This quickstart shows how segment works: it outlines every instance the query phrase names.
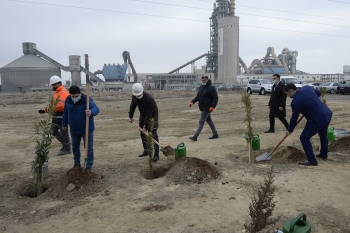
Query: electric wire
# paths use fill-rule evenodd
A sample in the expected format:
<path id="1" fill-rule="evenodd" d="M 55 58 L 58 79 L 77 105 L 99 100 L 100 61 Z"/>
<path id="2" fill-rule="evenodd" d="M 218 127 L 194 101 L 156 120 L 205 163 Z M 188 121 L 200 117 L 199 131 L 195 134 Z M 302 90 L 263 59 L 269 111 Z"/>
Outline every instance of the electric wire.
<path id="1" fill-rule="evenodd" d="M 339 20 L 350 21 L 350 19 L 339 18 L 326 16 L 316 15 L 303 13 L 288 11 L 276 10 L 265 8 L 258 7 L 248 6 L 237 4 L 234 5 L 238 6 L 248 8 L 264 10 L 269 11 L 279 12 L 286 13 L 301 15 L 316 17 L 322 18 L 326 18 Z M 207 2 L 211 2 L 212 4 L 212 1 L 202 0 L 195 0 L 198 1 Z M 328 1 L 339 2 L 341 1 L 328 0 Z M 342 2 L 340 3 L 350 4 L 350 3 Z"/>
<path id="2" fill-rule="evenodd" d="M 56 4 L 48 3 L 36 2 L 20 0 L 9 0 L 7 1 L 15 2 L 26 3 L 44 5 L 60 7 L 73 8 L 77 9 L 90 10 L 100 11 L 118 13 L 129 14 L 147 16 L 152 17 L 165 18 L 183 20 L 191 21 L 202 22 L 208 23 L 209 21 L 182 18 L 165 16 L 148 14 L 139 13 L 131 12 L 120 11 L 103 9 L 96 8 L 84 7 L 69 5 Z M 320 35 L 327 36 L 337 37 L 346 38 L 350 38 L 350 36 L 335 35 L 331 34 L 315 33 L 309 32 L 297 31 L 281 29 L 270 28 L 253 26 L 249 25 L 241 25 L 239 26 L 248 27 L 262 29 L 274 30 L 279 31 L 294 32 L 306 34 Z"/>
<path id="3" fill-rule="evenodd" d="M 331 26 L 347 28 L 350 28 L 350 26 L 346 26 L 334 24 L 321 23 L 317 22 L 300 20 L 283 18 L 277 17 L 260 15 L 244 13 L 235 11 L 237 14 L 254 16 L 258 17 L 262 17 L 278 19 L 286 20 L 291 21 L 300 22 L 304 22 L 314 24 L 324 25 Z M 146 3 L 161 5 L 171 6 L 187 8 L 191 8 L 203 10 L 210 10 L 212 9 L 188 6 L 173 4 L 157 2 L 152 1 L 140 0 L 130 0 L 132 1 Z"/>

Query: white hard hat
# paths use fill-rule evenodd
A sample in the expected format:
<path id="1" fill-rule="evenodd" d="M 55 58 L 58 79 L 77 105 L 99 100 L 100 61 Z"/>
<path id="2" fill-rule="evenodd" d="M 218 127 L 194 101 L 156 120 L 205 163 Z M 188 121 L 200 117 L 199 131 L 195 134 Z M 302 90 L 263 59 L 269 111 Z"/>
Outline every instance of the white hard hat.
<path id="1" fill-rule="evenodd" d="M 139 83 L 135 83 L 134 85 L 133 83 L 132 89 L 132 93 L 134 96 L 138 96 L 142 94 L 143 92 L 143 88 L 141 84 Z"/>
<path id="2" fill-rule="evenodd" d="M 61 78 L 55 75 L 51 77 L 50 80 L 50 85 L 57 83 L 62 82 Z"/>

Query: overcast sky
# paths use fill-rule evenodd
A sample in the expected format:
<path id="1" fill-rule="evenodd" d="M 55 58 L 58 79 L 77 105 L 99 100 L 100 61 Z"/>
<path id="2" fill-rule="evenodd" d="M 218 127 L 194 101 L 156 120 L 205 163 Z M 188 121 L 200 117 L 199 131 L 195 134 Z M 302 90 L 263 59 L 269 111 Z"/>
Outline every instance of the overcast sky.
<path id="1" fill-rule="evenodd" d="M 168 72 L 189 61 L 209 51 L 210 28 L 209 19 L 212 12 L 214 0 L 104 0 L 97 1 L 87 0 L 30 0 L 26 1 L 8 0 L 0 0 L 0 25 L 1 31 L 0 42 L 0 68 L 23 55 L 21 42 L 35 42 L 38 50 L 64 65 L 69 66 L 68 55 L 80 55 L 84 67 L 84 54 L 89 54 L 90 70 L 93 72 L 102 68 L 105 63 L 123 63 L 122 52 L 129 51 L 137 73 L 155 73 Z M 350 65 L 349 55 L 350 51 L 350 0 L 333 1 L 329 0 L 236 0 L 236 16 L 240 17 L 239 44 L 239 55 L 249 67 L 253 59 L 262 58 L 266 53 L 267 47 L 274 47 L 277 55 L 286 47 L 298 51 L 297 69 L 309 73 L 342 73 L 343 65 Z M 205 57 L 196 63 L 197 68 L 205 64 Z M 62 71 L 62 75 L 65 80 L 70 77 L 69 73 Z M 190 72 L 189 66 L 180 72 Z"/>

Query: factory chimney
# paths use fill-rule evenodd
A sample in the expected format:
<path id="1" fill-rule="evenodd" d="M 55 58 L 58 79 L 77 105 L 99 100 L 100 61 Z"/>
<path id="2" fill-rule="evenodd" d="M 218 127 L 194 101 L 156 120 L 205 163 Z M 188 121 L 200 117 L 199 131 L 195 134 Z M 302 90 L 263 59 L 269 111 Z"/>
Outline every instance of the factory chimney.
<path id="1" fill-rule="evenodd" d="M 235 0 L 231 0 L 231 15 L 234 16 L 235 14 Z"/>

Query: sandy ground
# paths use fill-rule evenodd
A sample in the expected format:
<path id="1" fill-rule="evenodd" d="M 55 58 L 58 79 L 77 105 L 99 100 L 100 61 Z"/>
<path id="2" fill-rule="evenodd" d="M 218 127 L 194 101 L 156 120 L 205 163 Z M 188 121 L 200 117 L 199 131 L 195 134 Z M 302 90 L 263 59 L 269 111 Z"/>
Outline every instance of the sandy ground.
<path id="1" fill-rule="evenodd" d="M 254 190 L 264 179 L 271 165 L 274 164 L 275 184 L 278 188 L 275 194 L 276 206 L 274 215 L 282 218 L 274 227 L 280 229 L 285 221 L 302 213 L 306 213 L 308 222 L 312 225 L 312 232 L 327 233 L 350 232 L 350 181 L 349 177 L 350 161 L 350 145 L 330 152 L 328 161 L 320 161 L 317 167 L 303 167 L 294 162 L 276 159 L 286 155 L 291 148 L 302 149 L 299 140 L 299 136 L 305 122 L 304 120 L 274 154 L 275 159 L 266 163 L 248 164 L 248 148 L 242 135 L 245 131 L 244 113 L 238 92 L 219 92 L 219 103 L 216 110 L 212 115 L 220 136 L 218 140 L 208 140 L 212 133 L 206 124 L 197 142 L 192 142 L 187 138 L 195 132 L 199 117 L 197 105 L 189 109 L 187 105 L 196 93 L 192 92 L 160 92 L 152 91 L 160 110 L 160 127 L 158 131 L 161 144 L 176 147 L 181 141 L 185 143 L 188 157 L 194 157 L 207 161 L 220 172 L 219 178 L 206 182 L 178 182 L 167 176 L 151 180 L 146 179 L 148 164 L 147 158 L 138 158 L 142 148 L 138 130 L 127 121 L 130 98 L 130 93 L 116 92 L 93 94 L 93 98 L 100 108 L 100 113 L 95 119 L 95 162 L 93 170 L 100 178 L 76 191 L 67 191 L 67 171 L 73 167 L 72 154 L 61 156 L 56 155 L 60 147 L 58 141 L 53 141 L 49 162 L 50 176 L 45 180 L 48 190 L 36 199 L 23 196 L 25 188 L 31 179 L 30 164 L 34 157 L 34 147 L 32 142 L 33 124 L 44 117 L 36 112 L 48 101 L 48 94 L 0 94 L 0 230 L 6 232 L 242 232 L 244 223 L 249 220 L 249 206 Z M 258 155 L 273 148 L 285 134 L 282 123 L 276 121 L 276 134 L 263 134 L 268 128 L 268 110 L 267 106 L 269 95 L 263 96 L 252 94 L 255 132 L 260 135 L 261 150 L 253 152 Z M 334 113 L 331 126 L 350 130 L 350 95 L 326 95 L 327 102 Z M 161 155 L 160 160 L 154 164 L 156 170 L 166 170 L 175 158 Z M 291 116 L 290 99 L 287 99 L 287 117 Z M 319 145 L 316 135 L 312 140 L 316 152 Z"/>

